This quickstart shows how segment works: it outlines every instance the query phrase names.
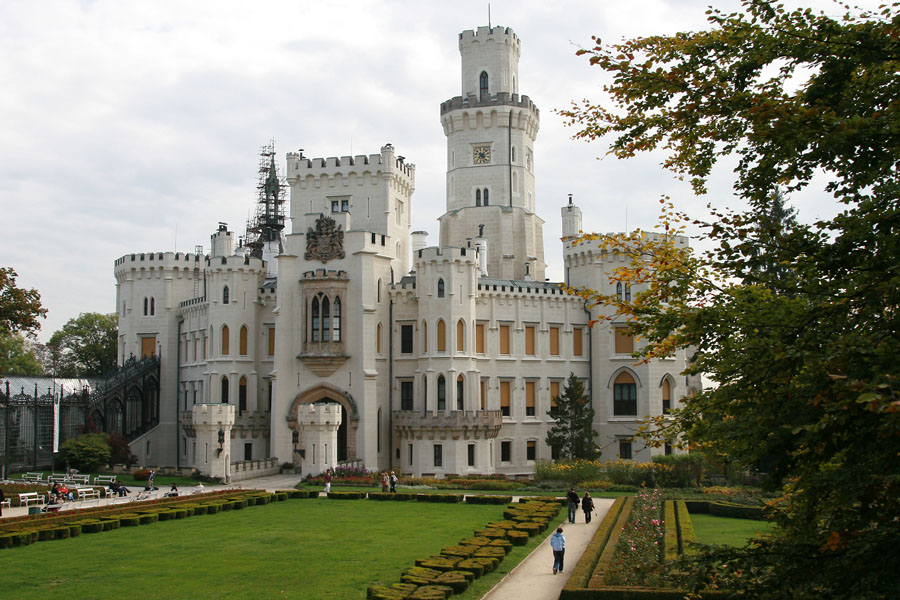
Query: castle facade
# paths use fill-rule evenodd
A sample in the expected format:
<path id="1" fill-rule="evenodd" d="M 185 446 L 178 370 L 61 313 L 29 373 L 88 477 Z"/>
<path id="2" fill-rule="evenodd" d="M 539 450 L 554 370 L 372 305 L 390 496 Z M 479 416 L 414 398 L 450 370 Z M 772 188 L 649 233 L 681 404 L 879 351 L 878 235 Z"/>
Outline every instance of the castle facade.
<path id="1" fill-rule="evenodd" d="M 239 243 L 223 223 L 211 237 L 210 253 L 135 253 L 116 260 L 119 357 L 157 355 L 160 359 L 158 425 L 131 442 L 143 464 L 177 466 L 232 480 L 267 473 L 288 462 L 314 474 L 339 463 L 425 475 L 504 473 L 512 477 L 531 474 L 537 460 L 554 458 L 544 439 L 553 421 L 547 414 L 571 372 L 583 381 L 596 415 L 594 425 L 603 456 L 645 461 L 672 448 L 648 448 L 634 438 L 640 417 L 664 414 L 699 387 L 699 380 L 683 376 L 685 355 L 639 364 L 630 356 L 635 344 L 618 324 L 589 326 L 601 314 L 545 278 L 543 221 L 538 215 L 534 173 L 540 112 L 530 98 L 519 93 L 520 38 L 508 27 L 479 27 L 458 36 L 462 63 L 461 94 L 440 104 L 440 118 L 447 141 L 446 211 L 439 218 L 439 246 L 429 246 L 424 232 L 409 231 L 416 169 L 388 143 L 377 154 L 320 158 L 289 152 L 282 177 L 271 147 L 261 163 L 258 214 Z M 607 276 L 624 258 L 570 242 L 582 228 L 581 210 L 570 201 L 561 208 L 566 283 L 624 295 L 632 290 L 612 289 Z M 293 231 L 285 234 L 283 206 L 287 189 Z"/>

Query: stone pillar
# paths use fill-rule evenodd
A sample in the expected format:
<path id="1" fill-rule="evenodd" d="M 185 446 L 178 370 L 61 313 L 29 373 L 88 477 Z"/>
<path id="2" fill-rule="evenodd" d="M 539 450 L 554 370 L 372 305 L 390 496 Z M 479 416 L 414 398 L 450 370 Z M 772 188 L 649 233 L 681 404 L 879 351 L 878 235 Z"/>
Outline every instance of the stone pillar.
<path id="1" fill-rule="evenodd" d="M 198 404 L 193 407 L 192 412 L 193 427 L 196 433 L 197 451 L 196 467 L 204 474 L 214 478 L 221 478 L 223 482 L 229 482 L 231 477 L 231 431 L 235 421 L 235 406 L 231 404 Z M 220 442 L 220 429 L 222 433 L 222 438 Z"/>
<path id="2" fill-rule="evenodd" d="M 300 443 L 305 455 L 303 462 L 303 472 L 312 475 L 317 475 L 325 472 L 329 467 L 334 468 L 337 463 L 337 431 L 342 422 L 341 405 L 336 403 L 319 403 L 315 404 L 299 404 L 298 409 L 298 415 L 297 422 L 300 429 Z"/>

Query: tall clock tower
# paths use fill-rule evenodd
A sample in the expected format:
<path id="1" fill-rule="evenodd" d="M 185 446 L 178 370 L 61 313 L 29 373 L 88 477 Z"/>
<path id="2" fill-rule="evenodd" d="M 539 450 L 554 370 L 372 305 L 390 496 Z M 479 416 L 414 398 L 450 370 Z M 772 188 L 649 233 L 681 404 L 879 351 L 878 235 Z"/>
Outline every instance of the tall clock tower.
<path id="1" fill-rule="evenodd" d="M 439 218 L 441 229 L 440 246 L 466 246 L 468 241 L 480 237 L 487 241 L 487 275 L 494 278 L 544 281 L 545 266 L 543 252 L 542 221 L 535 212 L 534 173 L 534 143 L 539 127 L 539 111 L 527 96 L 519 96 L 518 62 L 520 55 L 520 41 L 511 29 L 500 27 L 480 27 L 476 30 L 463 31 L 459 37 L 462 68 L 461 94 L 441 104 L 441 119 L 447 142 L 446 213 Z"/>

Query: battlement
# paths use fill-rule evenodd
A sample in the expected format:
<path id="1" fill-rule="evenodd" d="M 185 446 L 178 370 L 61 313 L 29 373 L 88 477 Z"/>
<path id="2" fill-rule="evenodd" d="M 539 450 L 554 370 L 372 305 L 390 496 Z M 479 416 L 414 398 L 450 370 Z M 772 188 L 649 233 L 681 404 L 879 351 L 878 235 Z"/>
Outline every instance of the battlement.
<path id="1" fill-rule="evenodd" d="M 381 150 L 381 154 L 362 155 L 320 158 L 308 158 L 303 156 L 301 152 L 287 152 L 287 176 L 289 180 L 310 175 L 340 175 L 348 176 L 352 173 L 359 175 L 368 172 L 385 172 L 402 174 L 411 179 L 414 179 L 415 165 L 407 162 L 403 156 L 395 156 L 392 144 L 386 144 Z"/>
<path id="2" fill-rule="evenodd" d="M 342 408 L 339 404 L 335 403 L 333 404 L 300 404 L 298 407 L 298 417 L 297 421 L 299 425 L 304 426 L 318 425 L 322 426 L 327 425 L 339 426 L 342 421 Z"/>
<path id="3" fill-rule="evenodd" d="M 175 252 L 150 252 L 148 253 L 134 253 L 117 258 L 114 264 L 117 271 L 122 267 L 127 268 L 166 268 L 196 266 L 201 266 L 192 264 L 208 260 L 209 256 L 198 254 Z"/>
<path id="4" fill-rule="evenodd" d="M 323 268 L 312 271 L 307 271 L 303 273 L 302 278 L 304 280 L 329 280 L 348 281 L 349 279 L 345 270 L 330 270 Z"/>
<path id="5" fill-rule="evenodd" d="M 235 406 L 232 404 L 199 404 L 192 407 L 192 422 L 195 426 L 200 425 L 215 426 L 222 425 L 229 426 L 234 424 L 235 414 Z"/>
<path id="6" fill-rule="evenodd" d="M 442 116 L 447 113 L 455 110 L 481 108 L 486 107 L 509 106 L 523 108 L 530 110 L 539 119 L 539 110 L 527 95 L 512 94 L 505 92 L 501 92 L 491 96 L 480 97 L 470 93 L 467 97 L 457 96 L 441 103 L 440 112 Z"/>
<path id="7" fill-rule="evenodd" d="M 212 257 L 207 257 L 206 264 L 211 270 L 227 270 L 231 269 L 242 270 L 261 270 L 265 271 L 265 263 L 262 258 L 254 257 L 247 255 L 230 255 L 232 256 Z"/>
<path id="8" fill-rule="evenodd" d="M 464 30 L 459 35 L 459 46 L 461 50 L 466 45 L 474 43 L 483 43 L 490 39 L 500 42 L 512 44 L 518 49 L 521 43 L 519 39 L 510 27 L 502 27 L 496 26 L 492 27 L 486 26 L 480 26 L 475 30 Z"/>

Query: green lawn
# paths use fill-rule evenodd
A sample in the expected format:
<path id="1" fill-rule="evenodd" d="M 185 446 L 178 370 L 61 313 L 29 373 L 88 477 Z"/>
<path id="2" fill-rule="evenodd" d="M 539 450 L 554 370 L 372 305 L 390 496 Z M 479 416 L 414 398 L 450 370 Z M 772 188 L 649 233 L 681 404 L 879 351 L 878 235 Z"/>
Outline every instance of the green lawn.
<path id="1" fill-rule="evenodd" d="M 398 582 L 402 570 L 414 564 L 415 558 L 435 554 L 493 520 L 502 519 L 503 506 L 428 503 L 297 499 L 244 509 L 109 531 L 0 551 L 4 568 L 0 581 L 0 597 L 43 600 L 59 593 L 82 599 L 138 596 L 146 599 L 199 598 L 365 598 L 367 585 Z M 532 550 L 545 533 L 530 539 L 527 546 L 515 548 L 495 572 L 476 580 L 475 586 L 457 599 L 476 600 Z"/>
<path id="2" fill-rule="evenodd" d="M 731 518 L 706 514 L 691 514 L 691 519 L 697 538 L 700 543 L 711 545 L 718 544 L 739 547 L 744 546 L 750 538 L 769 532 L 774 529 L 774 524 L 767 521 Z"/>

